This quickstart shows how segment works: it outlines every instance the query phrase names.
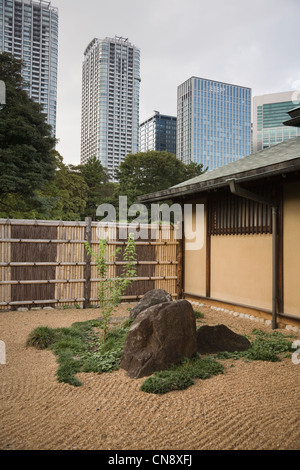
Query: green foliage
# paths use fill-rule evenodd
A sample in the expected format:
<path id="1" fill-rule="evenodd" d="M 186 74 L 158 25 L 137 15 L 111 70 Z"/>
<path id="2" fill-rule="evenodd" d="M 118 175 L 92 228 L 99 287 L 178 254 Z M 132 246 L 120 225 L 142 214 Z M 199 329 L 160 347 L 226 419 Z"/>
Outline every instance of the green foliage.
<path id="1" fill-rule="evenodd" d="M 82 384 L 75 375 L 80 372 L 93 372 L 97 373 L 110 372 L 119 368 L 121 356 L 131 321 L 127 321 L 107 332 L 107 339 L 104 345 L 100 338 L 100 333 L 95 332 L 102 327 L 102 322 L 98 320 L 90 320 L 85 322 L 77 322 L 72 324 L 70 328 L 64 328 L 52 329 L 44 326 L 36 328 L 28 337 L 27 342 L 27 346 L 33 346 L 39 349 L 50 349 L 56 354 L 58 363 L 57 378 L 59 382 L 63 382 L 75 386 L 79 386 Z"/>
<path id="2" fill-rule="evenodd" d="M 238 359 L 243 358 L 246 360 L 257 360 L 274 362 L 278 362 L 292 351 L 292 342 L 287 339 L 288 337 L 279 332 L 275 331 L 268 333 L 256 329 L 251 331 L 255 338 L 251 343 L 251 347 L 247 351 L 235 352 L 231 353 L 227 352 L 218 353 L 217 358 L 222 359 Z"/>
<path id="3" fill-rule="evenodd" d="M 96 220 L 96 210 L 99 205 L 110 201 L 113 196 L 115 189 L 115 184 L 109 182 L 109 176 L 108 171 L 104 168 L 99 160 L 95 157 L 91 157 L 86 164 L 75 167 L 83 179 L 87 187 L 86 196 L 86 206 L 82 214 L 82 218 L 86 217 L 90 217 L 94 220 Z"/>
<path id="4" fill-rule="evenodd" d="M 95 260 L 97 267 L 97 272 L 99 277 L 98 298 L 102 311 L 103 319 L 103 323 L 102 327 L 103 331 L 103 343 L 105 343 L 109 322 L 114 309 L 118 306 L 121 301 L 121 297 L 136 275 L 136 255 L 134 237 L 130 234 L 124 251 L 123 258 L 125 262 L 121 276 L 114 278 L 109 278 L 108 267 L 106 256 L 107 241 L 103 239 L 100 239 L 98 252 L 93 252 L 87 241 L 85 244 L 87 251 Z M 114 260 L 121 252 L 121 248 L 117 248 L 113 256 Z"/>
<path id="5" fill-rule="evenodd" d="M 39 194 L 49 201 L 49 209 L 48 218 L 54 220 L 81 220 L 81 215 L 85 210 L 87 199 L 87 195 L 88 187 L 80 173 L 74 170 L 72 166 L 64 165 L 62 156 L 55 150 L 53 154 L 55 158 L 56 166 L 56 171 L 54 179 L 45 187 L 43 192 Z"/>
<path id="6" fill-rule="evenodd" d="M 55 140 L 52 136 L 51 126 L 46 123 L 46 116 L 42 111 L 42 106 L 33 101 L 23 88 L 24 84 L 22 77 L 22 63 L 10 54 L 3 52 L 0 56 L 0 79 L 4 81 L 6 86 L 6 106 L 0 113 L 0 216 L 9 217 L 14 216 L 14 211 L 18 211 L 20 200 L 27 211 L 34 211 L 42 209 L 43 201 L 36 195 L 36 190 L 43 188 L 46 183 L 54 178 L 55 165 L 52 153 L 55 144 Z"/>
<path id="7" fill-rule="evenodd" d="M 125 322 L 119 326 L 108 330 L 105 343 L 97 343 L 97 348 L 92 351 L 88 351 L 84 356 L 85 363 L 83 369 L 86 372 L 97 372 L 95 373 L 111 372 L 119 369 L 122 354 L 126 339 L 132 320 Z"/>
<path id="8" fill-rule="evenodd" d="M 54 343 L 56 337 L 55 330 L 46 326 L 40 326 L 33 330 L 30 334 L 27 339 L 26 345 L 29 346 L 33 346 L 37 348 L 38 349 L 45 349 Z"/>
<path id="9" fill-rule="evenodd" d="M 181 364 L 175 365 L 164 371 L 156 372 L 142 383 L 141 390 L 148 393 L 159 394 L 163 394 L 173 390 L 180 390 L 185 389 L 194 384 L 194 379 L 206 379 L 214 375 L 223 374 L 223 366 L 213 358 L 209 357 L 203 358 L 197 356 L 190 359 L 184 359 Z"/>
<path id="10" fill-rule="evenodd" d="M 196 310 L 194 310 L 194 312 L 196 319 L 200 319 L 204 318 L 204 314 L 200 311 Z"/>
<path id="11" fill-rule="evenodd" d="M 119 182 L 119 194 L 122 195 L 126 194 L 128 198 L 128 204 L 130 205 L 136 202 L 139 195 L 150 193 L 165 189 L 197 175 L 203 173 L 203 166 L 195 164 L 186 165 L 175 157 L 177 156 L 167 152 L 149 151 L 128 155 L 120 165 L 115 172 L 117 178 Z"/>

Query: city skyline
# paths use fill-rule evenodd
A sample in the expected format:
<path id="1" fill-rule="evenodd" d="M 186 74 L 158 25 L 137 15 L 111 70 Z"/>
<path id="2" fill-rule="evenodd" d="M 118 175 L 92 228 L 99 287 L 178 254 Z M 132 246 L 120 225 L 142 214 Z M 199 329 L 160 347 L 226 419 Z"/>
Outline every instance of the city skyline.
<path id="1" fill-rule="evenodd" d="M 119 0 L 113 3 L 101 4 L 95 0 L 87 0 L 84 10 L 78 0 L 51 0 L 51 5 L 59 10 L 59 53 L 57 99 L 57 148 L 67 164 L 80 164 L 81 92 L 81 74 L 83 54 L 87 44 L 95 37 L 112 37 L 116 35 L 130 38 L 134 44 L 138 44 L 143 56 L 141 66 L 141 77 L 140 122 L 148 118 L 155 108 L 168 115 L 176 115 L 177 102 L 176 98 L 177 86 L 192 76 L 202 76 L 214 80 L 252 87 L 252 96 L 300 89 L 300 70 L 297 60 L 300 53 L 300 43 L 292 39 L 298 26 L 300 3 L 296 0 L 269 0 L 248 2 L 239 0 L 217 1 L 212 4 L 191 0 L 165 0 L 161 2 L 154 0 L 151 4 L 134 0 L 130 0 L 125 4 Z M 213 25 L 214 34 L 210 33 Z"/>
<path id="2" fill-rule="evenodd" d="M 95 0 L 86 0 L 84 10 L 79 0 L 52 0 L 52 4 L 59 8 L 59 56 L 58 79 L 57 148 L 66 163 L 80 164 L 80 145 L 81 73 L 83 54 L 87 44 L 95 37 L 112 37 L 116 35 L 130 38 L 131 42 L 138 45 L 142 53 L 141 69 L 140 122 L 148 118 L 156 108 L 163 114 L 177 115 L 177 86 L 193 75 L 252 88 L 252 96 L 300 88 L 300 69 L 299 65 L 300 43 L 294 39 L 300 12 L 300 2 L 293 0 L 269 0 L 248 2 L 239 0 L 217 1 L 213 3 L 202 2 L 198 0 L 169 0 L 146 2 L 135 0 L 100 3 Z"/>

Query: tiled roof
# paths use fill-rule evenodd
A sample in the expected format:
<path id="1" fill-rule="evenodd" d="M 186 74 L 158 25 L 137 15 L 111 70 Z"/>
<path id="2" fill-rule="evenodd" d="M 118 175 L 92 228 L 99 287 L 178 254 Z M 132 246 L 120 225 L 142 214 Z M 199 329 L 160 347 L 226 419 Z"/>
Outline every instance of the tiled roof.
<path id="1" fill-rule="evenodd" d="M 245 179 L 252 174 L 252 179 L 261 177 L 269 171 L 276 172 L 284 171 L 283 169 L 293 168 L 295 163 L 292 161 L 298 159 L 297 166 L 300 161 L 300 136 L 288 140 L 264 150 L 259 151 L 241 159 L 205 173 L 201 175 L 159 192 L 139 197 L 140 201 L 148 201 L 174 197 L 188 193 L 192 193 L 204 191 L 208 189 L 222 185 L 224 186 L 229 179 Z"/>
<path id="2" fill-rule="evenodd" d="M 300 158 L 300 137 L 288 140 L 264 150 L 255 153 L 223 166 L 181 183 L 173 187 L 179 187 L 226 176 L 232 176 L 235 174 L 261 168 L 278 163 L 291 160 L 295 158 Z"/>

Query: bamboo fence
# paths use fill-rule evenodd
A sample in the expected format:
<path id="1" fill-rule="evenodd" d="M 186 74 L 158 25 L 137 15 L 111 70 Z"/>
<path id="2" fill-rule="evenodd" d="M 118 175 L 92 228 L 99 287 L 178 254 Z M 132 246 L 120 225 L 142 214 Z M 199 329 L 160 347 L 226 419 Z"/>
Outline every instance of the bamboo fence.
<path id="1" fill-rule="evenodd" d="M 99 280 L 96 263 L 86 251 L 85 242 L 89 242 L 94 253 L 99 245 L 99 224 L 86 217 L 86 221 L 79 222 L 6 219 L 0 219 L 0 309 L 15 309 L 19 307 L 32 307 L 73 305 L 77 304 L 83 307 L 98 305 L 97 290 Z M 182 246 L 180 240 L 176 240 L 175 228 L 171 227 L 162 229 L 160 226 L 154 233 L 149 225 L 143 228 L 148 230 L 146 239 L 136 239 L 137 266 L 137 275 L 122 297 L 123 301 L 138 301 L 149 289 L 162 288 L 171 294 L 173 298 L 179 298 L 182 292 L 181 271 Z M 106 255 L 108 267 L 108 277 L 113 278 L 120 275 L 124 263 L 121 257 L 114 256 L 116 247 L 120 246 L 123 250 L 127 241 L 120 237 L 120 229 L 112 226 L 108 228 L 108 239 Z M 129 230 L 129 225 L 121 227 Z"/>

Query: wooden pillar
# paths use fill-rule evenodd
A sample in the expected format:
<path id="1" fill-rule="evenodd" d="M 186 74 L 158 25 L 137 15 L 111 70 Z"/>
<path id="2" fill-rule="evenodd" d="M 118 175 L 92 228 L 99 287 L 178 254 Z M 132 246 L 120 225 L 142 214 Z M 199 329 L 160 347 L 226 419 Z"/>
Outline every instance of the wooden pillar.
<path id="1" fill-rule="evenodd" d="M 84 301 L 83 308 L 87 308 L 88 307 L 90 303 L 91 293 L 91 256 L 85 248 L 85 259 L 84 276 L 85 280 L 84 289 Z M 85 220 L 86 225 L 85 226 L 85 241 L 89 243 L 90 246 L 91 244 L 91 229 L 92 221 L 91 217 L 86 217 Z"/>
<path id="2" fill-rule="evenodd" d="M 211 294 L 211 240 L 210 223 L 209 212 L 210 214 L 209 206 L 210 202 L 208 197 L 207 196 L 206 203 L 206 297 L 210 298 Z"/>
<path id="3" fill-rule="evenodd" d="M 184 288 L 184 223 L 182 220 L 182 235 L 176 248 L 177 268 L 176 275 L 177 273 L 177 299 L 181 299 L 183 298 Z"/>
<path id="4" fill-rule="evenodd" d="M 283 189 L 281 185 L 281 189 L 278 204 L 278 214 L 277 237 L 277 241 L 278 247 L 277 251 L 278 255 L 277 266 L 277 313 L 284 313 L 284 304 L 283 281 Z"/>

